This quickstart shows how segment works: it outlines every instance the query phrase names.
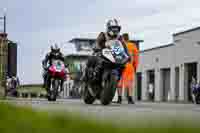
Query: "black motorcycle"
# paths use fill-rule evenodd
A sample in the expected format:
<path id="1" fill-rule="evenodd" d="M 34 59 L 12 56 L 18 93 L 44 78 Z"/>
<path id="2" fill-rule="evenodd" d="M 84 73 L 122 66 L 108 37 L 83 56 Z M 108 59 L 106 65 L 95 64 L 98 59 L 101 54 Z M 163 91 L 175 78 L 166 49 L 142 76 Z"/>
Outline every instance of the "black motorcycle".
<path id="1" fill-rule="evenodd" d="M 98 56 L 101 61 L 103 64 L 103 66 L 100 77 L 97 81 L 96 79 L 98 78 L 93 79 L 89 72 L 94 71 L 94 67 L 90 67 L 86 68 L 85 73 L 88 80 L 85 81 L 83 85 L 83 98 L 85 103 L 88 104 L 93 104 L 93 103 L 96 99 L 100 100 L 102 105 L 107 105 L 111 103 L 116 91 L 117 85 L 121 75 L 121 71 L 129 60 L 129 57 L 125 51 L 125 50 L 122 44 L 119 40 L 111 40 L 106 42 L 106 48 L 97 52 L 96 50 L 94 56 Z"/>

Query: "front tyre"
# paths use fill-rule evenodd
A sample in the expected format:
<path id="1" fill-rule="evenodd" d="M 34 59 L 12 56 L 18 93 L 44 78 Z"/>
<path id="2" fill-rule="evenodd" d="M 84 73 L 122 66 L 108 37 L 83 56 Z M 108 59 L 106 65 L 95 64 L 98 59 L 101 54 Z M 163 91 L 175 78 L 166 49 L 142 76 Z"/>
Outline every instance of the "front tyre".
<path id="1" fill-rule="evenodd" d="M 102 105 L 109 105 L 111 102 L 115 94 L 117 86 L 117 81 L 118 83 L 117 76 L 114 74 L 105 72 L 103 75 L 102 85 L 103 91 L 102 89 L 100 100 Z"/>
<path id="2" fill-rule="evenodd" d="M 47 97 L 48 101 L 56 101 L 56 95 L 52 93 L 49 93 Z"/>
<path id="3" fill-rule="evenodd" d="M 59 86 L 59 81 L 57 80 L 52 80 L 49 86 L 48 95 L 47 97 L 48 101 L 56 101 L 57 97 L 58 90 Z"/>
<path id="4" fill-rule="evenodd" d="M 95 96 L 94 98 L 90 93 L 88 89 L 89 86 L 88 85 L 84 83 L 84 87 L 83 90 L 84 88 L 83 93 L 83 99 L 86 105 L 87 104 L 93 104 L 95 100 Z"/>

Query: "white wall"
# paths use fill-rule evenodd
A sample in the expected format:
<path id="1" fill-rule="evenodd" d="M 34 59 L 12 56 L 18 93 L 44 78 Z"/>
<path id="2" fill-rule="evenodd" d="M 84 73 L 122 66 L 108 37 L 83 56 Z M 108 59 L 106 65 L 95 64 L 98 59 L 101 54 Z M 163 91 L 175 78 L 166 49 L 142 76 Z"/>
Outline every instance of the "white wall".
<path id="1" fill-rule="evenodd" d="M 157 68 L 155 67 L 164 68 L 168 68 L 173 65 L 178 66 L 181 64 L 186 63 L 196 62 L 200 61 L 200 30 L 195 30 L 197 31 L 194 31 L 179 35 L 175 36 L 174 37 L 174 45 L 172 46 L 150 50 L 145 52 L 141 52 L 139 58 L 140 60 L 139 65 L 138 72 L 142 72 L 143 70 L 147 70 Z M 157 67 L 156 64 L 156 58 L 159 58 L 159 61 Z M 199 45 L 198 43 L 199 41 Z"/>
<path id="2" fill-rule="evenodd" d="M 173 62 L 174 56 L 173 58 L 174 54 L 173 52 L 174 50 L 174 46 L 168 46 L 170 47 L 160 48 L 156 49 L 147 51 L 145 52 L 141 52 L 139 58 L 139 63 L 138 72 L 143 72 L 141 71 L 149 70 L 157 68 L 169 68 L 174 61 Z M 160 61 L 156 62 L 156 58 L 160 59 L 158 60 Z"/>
<path id="3" fill-rule="evenodd" d="M 167 47 L 156 48 L 151 50 L 147 50 L 143 52 L 140 53 L 139 60 L 139 65 L 138 72 L 142 72 L 143 76 L 142 83 L 143 101 L 144 100 L 146 99 L 145 94 L 144 94 L 147 88 L 145 74 L 146 71 L 154 69 L 155 71 L 155 98 L 156 102 L 161 100 L 162 84 L 161 79 L 162 81 L 162 77 L 160 74 L 160 69 L 167 68 L 171 68 L 170 76 L 171 78 L 170 92 L 171 98 L 173 101 L 175 98 L 175 82 L 171 80 L 175 80 L 175 70 L 174 72 L 175 67 L 179 67 L 180 69 L 179 94 L 179 100 L 184 101 L 182 100 L 187 100 L 187 93 L 185 81 L 187 80 L 186 73 L 185 63 L 190 63 L 197 62 L 199 63 L 197 67 L 197 76 L 200 81 L 200 29 L 194 31 L 174 36 L 173 35 L 174 44 Z M 156 62 L 156 58 L 160 59 L 158 60 L 160 61 Z"/>
<path id="4" fill-rule="evenodd" d="M 176 60 L 176 65 L 183 63 L 195 62 L 200 60 L 200 44 L 198 44 L 198 42 L 200 43 L 200 30 L 195 30 L 197 31 L 194 31 L 179 35 L 175 36 L 174 37 L 174 41 L 176 48 L 175 46 L 176 58 L 175 56 Z"/>

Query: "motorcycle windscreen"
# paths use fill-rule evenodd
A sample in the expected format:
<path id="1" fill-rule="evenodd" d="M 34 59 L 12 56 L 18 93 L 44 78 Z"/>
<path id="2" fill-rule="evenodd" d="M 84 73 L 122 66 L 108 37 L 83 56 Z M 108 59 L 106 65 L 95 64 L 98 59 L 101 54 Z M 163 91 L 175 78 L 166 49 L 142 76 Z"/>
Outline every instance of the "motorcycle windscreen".
<path id="1" fill-rule="evenodd" d="M 115 63 L 120 64 L 126 64 L 127 60 L 128 62 L 128 57 L 127 53 L 126 53 L 124 48 L 122 44 L 119 40 L 111 40 L 109 41 L 108 41 L 106 45 L 110 47 L 112 55 L 115 60 Z"/>
<path id="2" fill-rule="evenodd" d="M 59 71 L 63 70 L 62 69 L 62 68 L 61 64 L 57 64 L 56 66 L 56 70 Z"/>
<path id="3" fill-rule="evenodd" d="M 53 66 L 54 65 L 57 72 L 61 72 L 64 66 L 64 63 L 62 61 L 58 60 L 54 60 L 53 62 Z"/>

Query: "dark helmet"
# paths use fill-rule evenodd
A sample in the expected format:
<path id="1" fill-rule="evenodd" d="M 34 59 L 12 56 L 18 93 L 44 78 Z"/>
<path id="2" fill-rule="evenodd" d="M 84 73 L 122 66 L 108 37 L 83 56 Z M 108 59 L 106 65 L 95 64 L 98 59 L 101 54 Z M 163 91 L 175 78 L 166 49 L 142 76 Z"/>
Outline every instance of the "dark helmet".
<path id="1" fill-rule="evenodd" d="M 113 37 L 117 37 L 119 34 L 121 30 L 121 27 L 116 19 L 112 19 L 108 21 L 106 25 L 106 32 L 107 32 L 109 36 Z"/>
<path id="2" fill-rule="evenodd" d="M 51 46 L 51 52 L 56 52 L 54 53 L 60 52 L 60 49 L 57 44 L 55 44 Z"/>

